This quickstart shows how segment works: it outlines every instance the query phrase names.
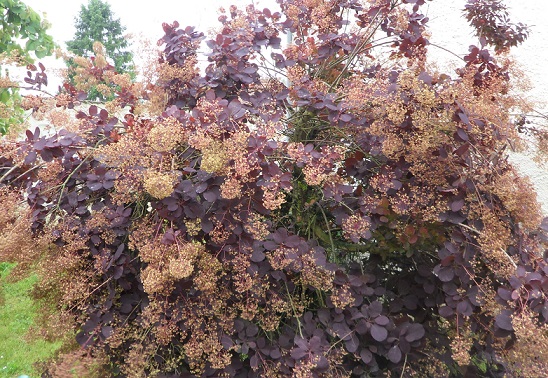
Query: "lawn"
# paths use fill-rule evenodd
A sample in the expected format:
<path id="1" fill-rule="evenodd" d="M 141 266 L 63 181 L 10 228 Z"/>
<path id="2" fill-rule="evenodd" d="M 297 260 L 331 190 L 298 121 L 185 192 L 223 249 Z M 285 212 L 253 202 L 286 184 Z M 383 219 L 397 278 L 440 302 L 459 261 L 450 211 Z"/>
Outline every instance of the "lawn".
<path id="1" fill-rule="evenodd" d="M 37 312 L 37 308 L 30 297 L 29 292 L 37 279 L 35 275 L 13 283 L 7 282 L 6 278 L 14 264 L 0 263 L 0 378 L 16 378 L 22 375 L 27 375 L 31 378 L 36 378 L 40 376 L 33 368 L 33 364 L 38 361 L 44 360 L 53 355 L 56 349 L 60 347 L 60 343 L 50 343 L 43 340 L 29 338 L 27 334 L 28 328 L 34 324 L 34 317 Z"/>

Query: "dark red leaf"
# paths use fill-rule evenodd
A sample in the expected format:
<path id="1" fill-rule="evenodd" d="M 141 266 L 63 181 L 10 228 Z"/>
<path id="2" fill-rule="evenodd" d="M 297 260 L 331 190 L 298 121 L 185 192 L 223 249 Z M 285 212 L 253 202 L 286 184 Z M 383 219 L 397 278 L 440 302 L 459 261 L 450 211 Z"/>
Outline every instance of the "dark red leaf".
<path id="1" fill-rule="evenodd" d="M 453 152 L 455 155 L 460 156 L 464 155 L 468 150 L 470 146 L 470 144 L 469 143 L 465 143 L 455 150 Z"/>

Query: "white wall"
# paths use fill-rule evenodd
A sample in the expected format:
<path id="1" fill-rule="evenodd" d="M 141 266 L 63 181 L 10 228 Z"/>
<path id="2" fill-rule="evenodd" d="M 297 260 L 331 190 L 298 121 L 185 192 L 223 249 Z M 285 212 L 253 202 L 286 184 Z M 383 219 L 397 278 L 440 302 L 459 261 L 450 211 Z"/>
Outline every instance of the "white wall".
<path id="1" fill-rule="evenodd" d="M 548 76 L 545 72 L 545 68 L 548 63 L 548 49 L 546 45 L 548 41 L 548 24 L 546 20 L 548 13 L 548 0 L 505 0 L 510 9 L 510 17 L 513 22 L 521 22 L 530 26 L 531 30 L 529 38 L 520 46 L 514 49 L 512 54 L 530 79 L 533 86 L 531 91 L 522 95 L 538 103 L 538 108 L 548 114 Z M 428 13 L 432 35 L 431 41 L 462 56 L 466 55 L 469 44 L 477 41 L 473 34 L 472 28 L 467 26 L 466 22 L 462 17 L 462 11 L 467 0 L 435 0 L 428 3 Z M 544 214 L 548 216 L 548 166 L 544 167 L 537 165 L 531 158 L 533 152 L 521 154 L 512 154 L 511 159 L 518 167 L 521 173 L 531 178 L 537 192 L 538 198 L 541 203 Z M 440 68 L 446 68 L 458 63 L 458 59 L 446 52 L 431 45 L 430 51 L 434 60 L 440 63 Z"/>

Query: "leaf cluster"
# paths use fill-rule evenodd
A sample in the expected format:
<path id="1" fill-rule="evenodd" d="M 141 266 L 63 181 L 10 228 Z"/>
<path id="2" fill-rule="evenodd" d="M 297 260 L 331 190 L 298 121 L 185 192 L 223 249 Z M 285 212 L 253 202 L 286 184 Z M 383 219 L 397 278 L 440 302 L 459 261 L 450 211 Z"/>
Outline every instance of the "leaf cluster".
<path id="1" fill-rule="evenodd" d="M 525 41 L 529 34 L 529 28 L 525 25 L 521 23 L 511 23 L 506 5 L 500 0 L 468 0 L 464 10 L 466 18 L 474 29 L 484 45 L 494 46 L 496 52 L 507 49 L 511 47 L 517 46 Z"/>
<path id="2" fill-rule="evenodd" d="M 0 53 L 9 53 L 15 50 L 23 57 L 32 63 L 32 59 L 29 53 L 33 52 L 39 60 L 52 53 L 54 47 L 53 38 L 46 33 L 47 26 L 45 26 L 39 15 L 29 7 L 19 0 L 2 0 L 0 3 L 0 21 L 2 28 L 0 35 Z M 19 37 L 26 41 L 24 46 L 20 45 Z"/>
<path id="3" fill-rule="evenodd" d="M 0 5 L 0 63 L 23 65 L 32 63 L 35 57 L 39 59 L 52 54 L 54 46 L 52 37 L 47 34 L 48 27 L 38 14 L 22 2 L 18 0 L 1 0 Z M 11 126 L 15 126 L 23 123 L 23 110 L 20 105 L 22 99 L 16 86 L 10 83 L 0 85 L 0 106 L 2 110 L 0 118 L 0 134 L 5 135 Z M 0 80 L 9 82 L 9 76 L 7 72 L 0 74 Z M 8 108 L 10 114 L 6 114 Z"/>

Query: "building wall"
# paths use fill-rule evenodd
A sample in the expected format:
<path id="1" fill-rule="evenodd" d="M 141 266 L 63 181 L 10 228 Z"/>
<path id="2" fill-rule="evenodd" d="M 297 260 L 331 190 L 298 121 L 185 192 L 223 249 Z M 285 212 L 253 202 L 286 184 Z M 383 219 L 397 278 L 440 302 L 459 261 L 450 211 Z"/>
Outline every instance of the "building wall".
<path id="1" fill-rule="evenodd" d="M 519 94 L 536 103 L 536 108 L 548 115 L 548 76 L 545 72 L 545 68 L 548 63 L 548 50 L 545 46 L 548 39 L 548 26 L 546 20 L 548 13 L 548 2 L 544 0 L 505 0 L 510 9 L 510 19 L 514 22 L 521 22 L 530 26 L 531 30 L 529 38 L 520 46 L 514 49 L 512 54 L 531 82 L 532 89 L 526 93 Z M 432 32 L 431 60 L 436 62 L 442 68 L 448 68 L 458 63 L 458 59 L 449 53 L 434 45 L 440 46 L 454 52 L 460 56 L 466 55 L 470 43 L 477 43 L 477 39 L 474 35 L 472 29 L 462 17 L 466 0 L 436 0 L 428 3 L 427 13 L 430 18 L 429 24 Z M 548 216 L 548 166 L 540 166 L 531 159 L 535 151 L 530 151 L 526 153 L 511 154 L 510 160 L 516 164 L 521 174 L 530 177 L 537 192 L 539 202 L 541 203 L 544 214 Z M 522 81 L 526 78 L 517 78 Z"/>

